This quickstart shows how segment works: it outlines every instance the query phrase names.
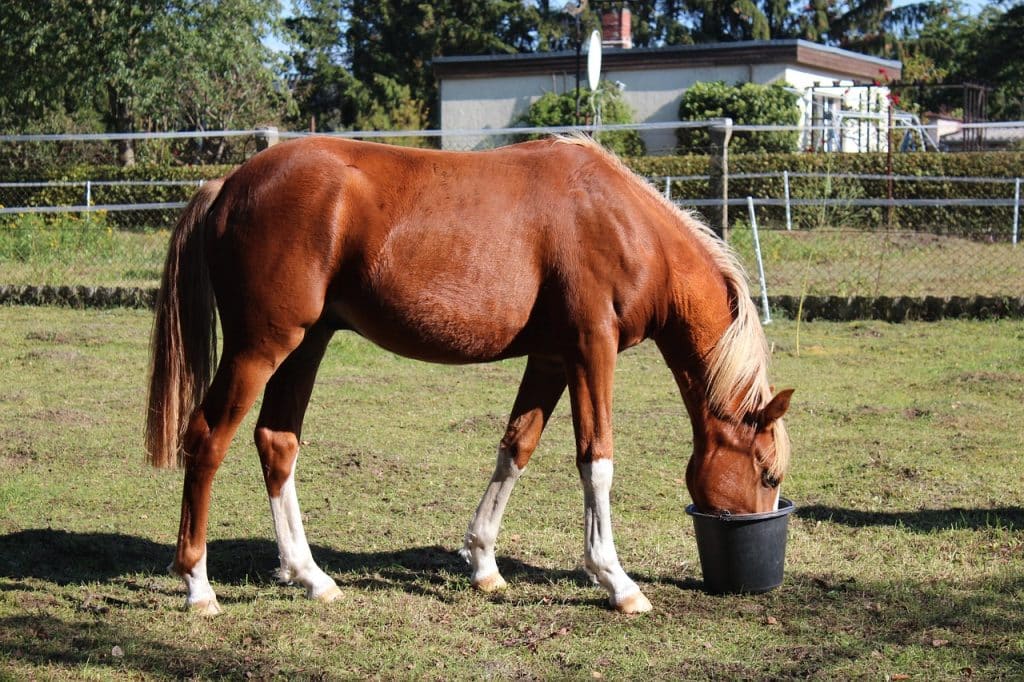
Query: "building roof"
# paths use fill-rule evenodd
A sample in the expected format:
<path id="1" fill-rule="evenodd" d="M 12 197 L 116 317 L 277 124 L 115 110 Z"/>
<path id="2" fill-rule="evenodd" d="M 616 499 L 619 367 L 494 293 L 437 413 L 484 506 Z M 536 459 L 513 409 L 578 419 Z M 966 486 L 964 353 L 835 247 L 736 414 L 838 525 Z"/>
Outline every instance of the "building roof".
<path id="1" fill-rule="evenodd" d="M 799 39 L 747 41 L 630 49 L 613 48 L 602 51 L 603 70 L 633 70 L 672 67 L 699 67 L 783 62 L 805 67 L 830 71 L 865 80 L 890 80 L 900 78 L 902 65 L 899 61 L 887 60 Z M 438 79 L 492 77 L 575 71 L 577 64 L 575 51 L 471 56 L 435 57 L 431 63 Z"/>

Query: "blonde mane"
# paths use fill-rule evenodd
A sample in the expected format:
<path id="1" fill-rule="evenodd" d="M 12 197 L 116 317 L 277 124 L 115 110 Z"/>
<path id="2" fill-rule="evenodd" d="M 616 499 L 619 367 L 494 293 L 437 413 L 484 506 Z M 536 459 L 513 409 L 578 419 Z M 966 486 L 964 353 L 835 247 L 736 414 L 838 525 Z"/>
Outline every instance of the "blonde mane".
<path id="1" fill-rule="evenodd" d="M 770 355 L 768 345 L 747 282 L 745 271 L 732 249 L 705 224 L 691 213 L 682 210 L 647 181 L 628 168 L 618 157 L 607 150 L 592 138 L 582 133 L 555 136 L 559 142 L 589 147 L 599 152 L 616 166 L 621 173 L 677 217 L 680 222 L 708 252 L 721 273 L 734 306 L 732 322 L 707 356 L 707 396 L 710 407 L 717 414 L 725 416 L 738 410 L 734 417 L 740 419 L 758 412 L 771 400 L 772 395 L 767 376 L 767 368 Z M 767 454 L 765 464 L 770 475 L 780 478 L 788 468 L 790 453 L 790 442 L 782 419 L 775 421 L 775 452 Z"/>

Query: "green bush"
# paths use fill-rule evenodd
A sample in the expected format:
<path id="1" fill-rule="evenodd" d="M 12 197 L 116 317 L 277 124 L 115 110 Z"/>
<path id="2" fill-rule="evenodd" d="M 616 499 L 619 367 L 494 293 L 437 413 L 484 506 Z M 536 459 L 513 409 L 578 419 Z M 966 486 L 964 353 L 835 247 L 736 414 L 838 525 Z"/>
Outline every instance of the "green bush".
<path id="1" fill-rule="evenodd" d="M 620 124 L 633 122 L 633 112 L 623 100 L 619 88 L 603 80 L 599 85 L 597 92 L 592 94 L 581 88 L 580 112 L 584 123 L 593 124 L 599 112 L 602 124 Z M 560 94 L 548 92 L 530 106 L 527 112 L 513 123 L 533 127 L 566 126 L 575 124 L 576 99 L 575 90 Z M 646 147 L 638 132 L 634 130 L 608 131 L 595 133 L 594 138 L 604 146 L 618 155 L 632 157 L 645 155 Z M 542 135 L 530 135 L 525 139 L 537 139 Z"/>
<path id="2" fill-rule="evenodd" d="M 725 117 L 731 118 L 734 124 L 747 125 L 797 125 L 801 114 L 797 105 L 798 96 L 783 84 L 775 83 L 768 85 L 745 83 L 730 86 L 721 81 L 697 83 L 684 91 L 679 109 L 679 120 L 684 121 L 703 121 Z M 775 152 L 790 152 L 797 149 L 798 131 L 779 132 L 733 132 L 729 153 Z M 710 137 L 706 128 L 681 128 L 676 131 L 680 153 L 706 150 L 710 145 Z"/>

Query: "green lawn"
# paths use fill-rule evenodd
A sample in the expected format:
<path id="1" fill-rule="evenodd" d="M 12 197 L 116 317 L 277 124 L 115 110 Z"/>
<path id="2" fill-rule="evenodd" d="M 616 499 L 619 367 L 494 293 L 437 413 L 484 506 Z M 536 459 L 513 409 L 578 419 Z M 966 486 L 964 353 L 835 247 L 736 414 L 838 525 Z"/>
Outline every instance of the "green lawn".
<path id="1" fill-rule="evenodd" d="M 620 559 L 654 604 L 654 612 L 634 618 L 613 613 L 582 571 L 582 496 L 573 464 L 570 416 L 562 404 L 510 504 L 497 551 L 509 590 L 493 597 L 475 593 L 456 550 L 492 469 L 495 448 L 518 381 L 522 360 L 460 368 L 415 363 L 388 354 L 351 335 L 338 335 L 322 367 L 307 421 L 297 483 L 313 553 L 344 590 L 345 599 L 327 606 L 305 600 L 299 587 L 275 585 L 276 548 L 248 420 L 215 482 L 210 528 L 210 574 L 226 613 L 210 621 L 182 611 L 183 586 L 165 573 L 176 536 L 181 473 L 147 469 L 140 449 L 149 314 L 0 306 L 0 678 L 73 680 L 210 678 L 299 679 L 737 679 L 1011 679 L 1024 677 L 1024 493 L 1020 463 L 1024 410 L 1024 321 L 911 323 L 774 323 L 766 329 L 774 348 L 773 382 L 797 388 L 789 419 L 795 458 L 783 490 L 800 508 L 791 520 L 785 584 L 763 596 L 712 596 L 704 593 L 682 477 L 691 442 L 679 395 L 652 344 L 630 350 L 620 360 L 615 408 L 617 455 L 613 508 Z"/>

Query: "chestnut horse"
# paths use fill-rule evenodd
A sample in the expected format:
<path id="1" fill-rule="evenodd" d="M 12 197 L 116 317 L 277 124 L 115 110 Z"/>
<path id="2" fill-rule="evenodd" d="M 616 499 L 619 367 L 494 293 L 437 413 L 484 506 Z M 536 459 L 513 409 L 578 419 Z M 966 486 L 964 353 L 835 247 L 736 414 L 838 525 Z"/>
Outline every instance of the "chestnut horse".
<path id="1" fill-rule="evenodd" d="M 610 154 L 584 137 L 546 139 L 483 152 L 420 150 L 313 136 L 271 147 L 196 193 L 173 232 L 156 310 L 146 440 L 150 461 L 157 466 L 185 465 L 184 488 L 177 548 L 171 570 L 186 581 L 188 606 L 206 614 L 220 611 L 206 573 L 206 532 L 212 480 L 243 417 L 264 391 L 255 434 L 279 548 L 281 580 L 301 583 L 309 597 L 329 602 L 341 595 L 338 586 L 315 564 L 305 537 L 294 479 L 301 427 L 320 361 L 335 330 L 350 330 L 399 355 L 435 362 L 470 363 L 527 355 L 524 375 L 498 450 L 496 468 L 465 535 L 462 554 L 471 566 L 473 585 L 486 592 L 504 587 L 493 550 L 506 503 L 563 391 L 569 392 L 584 502 L 584 566 L 620 612 L 646 612 L 652 605 L 620 566 L 613 541 L 609 502 L 613 471 L 612 408 L 613 373 L 618 352 L 652 337 L 678 383 L 693 429 L 693 450 L 685 477 L 697 508 L 742 513 L 772 510 L 790 453 L 782 420 L 792 391 L 772 395 L 766 378 L 767 346 L 743 273 L 727 247 L 695 218 L 680 211 Z M 224 336 L 219 365 L 215 359 L 217 316 Z"/>

